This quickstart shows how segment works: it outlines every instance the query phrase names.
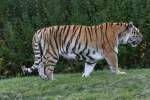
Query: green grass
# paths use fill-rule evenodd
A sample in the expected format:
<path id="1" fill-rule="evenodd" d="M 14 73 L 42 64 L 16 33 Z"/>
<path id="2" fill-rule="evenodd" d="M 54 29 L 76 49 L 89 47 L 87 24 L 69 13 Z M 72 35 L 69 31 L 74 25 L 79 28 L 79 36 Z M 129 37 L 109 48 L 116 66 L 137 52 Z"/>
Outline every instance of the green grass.
<path id="1" fill-rule="evenodd" d="M 129 74 L 125 75 L 112 75 L 109 70 L 93 72 L 91 76 L 87 78 L 83 78 L 81 77 L 81 73 L 77 74 L 59 74 L 55 75 L 55 80 L 53 81 L 46 81 L 42 80 L 38 77 L 28 77 L 16 78 L 0 80 L 0 100 L 21 100 L 72 100 L 150 100 L 150 69 L 139 69 L 135 70 L 129 70 L 125 71 Z"/>

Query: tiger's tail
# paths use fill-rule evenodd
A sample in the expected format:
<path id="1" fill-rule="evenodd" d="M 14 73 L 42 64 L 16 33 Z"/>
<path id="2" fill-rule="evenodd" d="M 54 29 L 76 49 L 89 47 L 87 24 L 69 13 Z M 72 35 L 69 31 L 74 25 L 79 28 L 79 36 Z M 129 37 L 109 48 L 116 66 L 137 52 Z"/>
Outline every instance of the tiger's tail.
<path id="1" fill-rule="evenodd" d="M 36 68 L 37 70 L 39 66 L 41 61 L 42 61 L 42 57 L 43 53 L 40 41 L 40 36 L 37 34 L 40 32 L 37 32 L 33 37 L 32 41 L 32 45 L 34 54 L 35 58 L 34 56 L 35 60 L 34 58 L 34 64 L 29 68 L 25 66 L 23 66 L 21 67 L 23 72 L 26 73 L 32 73 Z"/>

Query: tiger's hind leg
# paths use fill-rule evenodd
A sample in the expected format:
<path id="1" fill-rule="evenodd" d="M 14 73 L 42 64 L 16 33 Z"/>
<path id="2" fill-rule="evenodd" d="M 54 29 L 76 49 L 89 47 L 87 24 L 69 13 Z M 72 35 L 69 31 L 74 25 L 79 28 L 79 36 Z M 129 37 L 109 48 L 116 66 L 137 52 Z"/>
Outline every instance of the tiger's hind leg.
<path id="1" fill-rule="evenodd" d="M 91 63 L 87 62 L 85 63 L 84 74 L 83 72 L 82 77 L 88 77 L 90 75 L 94 68 L 96 64 L 97 63 Z"/>
<path id="2" fill-rule="evenodd" d="M 38 67 L 38 72 L 40 77 L 45 80 L 48 80 L 47 74 L 46 76 L 44 70 L 44 66 L 43 62 L 40 62 L 40 63 Z"/>
<path id="3" fill-rule="evenodd" d="M 50 56 L 52 57 L 47 57 L 43 59 L 43 63 L 45 68 L 44 67 L 45 71 L 44 69 L 45 75 L 46 75 L 48 80 L 53 80 L 54 68 L 58 60 L 57 58 Z"/>

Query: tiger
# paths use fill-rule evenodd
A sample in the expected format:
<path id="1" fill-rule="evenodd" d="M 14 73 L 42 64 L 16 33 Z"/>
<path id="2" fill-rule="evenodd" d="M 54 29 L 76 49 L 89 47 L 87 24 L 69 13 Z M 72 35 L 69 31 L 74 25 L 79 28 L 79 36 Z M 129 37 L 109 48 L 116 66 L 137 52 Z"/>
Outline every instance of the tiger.
<path id="1" fill-rule="evenodd" d="M 143 36 L 139 29 L 133 25 L 133 22 L 125 23 L 117 23 L 107 22 L 99 25 L 88 26 L 80 25 L 59 25 L 55 26 L 47 27 L 40 29 L 34 34 L 32 42 L 33 52 L 34 50 L 35 59 L 34 63 L 32 67 L 28 68 L 25 66 L 22 67 L 22 70 L 27 73 L 30 73 L 34 71 L 32 70 L 38 69 L 39 76 L 43 79 L 48 80 L 53 80 L 53 76 L 54 68 L 58 61 L 60 57 L 61 56 L 68 59 L 75 59 L 79 58 L 81 60 L 85 61 L 85 65 L 84 70 L 82 77 L 89 77 L 94 68 L 96 64 L 99 60 L 105 59 L 109 65 L 112 72 L 112 73 L 117 74 L 126 74 L 126 72 L 120 71 L 120 69 L 118 66 L 118 56 L 117 58 L 119 44 L 129 44 L 133 47 L 135 47 L 141 43 Z"/>

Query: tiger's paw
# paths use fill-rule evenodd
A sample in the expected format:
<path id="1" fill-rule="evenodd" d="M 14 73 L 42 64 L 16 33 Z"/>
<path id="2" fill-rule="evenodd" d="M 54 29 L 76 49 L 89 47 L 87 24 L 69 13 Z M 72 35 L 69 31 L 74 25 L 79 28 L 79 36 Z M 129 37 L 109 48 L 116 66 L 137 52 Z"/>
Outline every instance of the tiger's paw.
<path id="1" fill-rule="evenodd" d="M 45 75 L 40 75 L 40 78 L 44 80 L 49 80 L 49 78 Z"/>
<path id="2" fill-rule="evenodd" d="M 118 75 L 123 75 L 128 74 L 126 72 L 122 72 L 120 71 L 115 73 Z"/>
<path id="3" fill-rule="evenodd" d="M 126 72 L 122 72 L 119 70 L 112 70 L 112 73 L 118 75 L 123 75 L 128 74 Z"/>
<path id="4" fill-rule="evenodd" d="M 48 79 L 46 80 L 53 80 L 53 70 L 49 68 L 46 68 L 45 71 L 45 73 Z"/>
<path id="5" fill-rule="evenodd" d="M 83 73 L 82 76 L 83 77 L 89 77 L 89 74 L 87 74 Z"/>

